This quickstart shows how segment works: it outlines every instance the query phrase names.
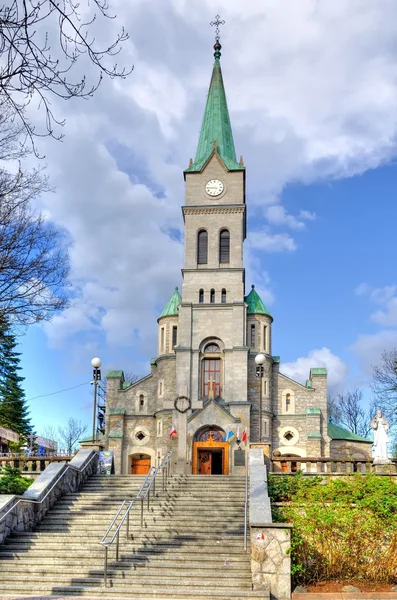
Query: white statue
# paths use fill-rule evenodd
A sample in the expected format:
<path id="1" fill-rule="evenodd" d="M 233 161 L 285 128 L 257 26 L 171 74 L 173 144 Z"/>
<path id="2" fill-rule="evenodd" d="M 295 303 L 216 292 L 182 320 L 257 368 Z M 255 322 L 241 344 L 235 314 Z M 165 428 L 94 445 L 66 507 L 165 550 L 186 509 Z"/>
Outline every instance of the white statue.
<path id="1" fill-rule="evenodd" d="M 387 433 L 390 427 L 389 423 L 383 415 L 381 410 L 377 410 L 376 414 L 370 423 L 370 427 L 374 430 L 374 445 L 375 449 L 374 456 L 374 463 L 378 463 L 389 462 L 387 451 L 387 444 L 389 440 Z"/>

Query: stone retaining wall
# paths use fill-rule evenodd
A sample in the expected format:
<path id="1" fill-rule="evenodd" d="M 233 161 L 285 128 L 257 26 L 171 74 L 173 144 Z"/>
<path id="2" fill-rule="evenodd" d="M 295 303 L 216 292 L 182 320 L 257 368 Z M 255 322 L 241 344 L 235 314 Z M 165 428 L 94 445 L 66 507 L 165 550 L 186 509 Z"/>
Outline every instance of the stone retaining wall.
<path id="1" fill-rule="evenodd" d="M 69 464 L 61 463 L 51 463 L 22 496 L 0 495 L 0 545 L 12 533 L 16 531 L 31 531 L 43 518 L 59 497 L 78 490 L 87 478 L 97 471 L 98 458 L 94 451 L 85 449 L 79 451 Z M 57 483 L 45 499 L 43 499 L 55 483 Z"/>
<path id="2" fill-rule="evenodd" d="M 249 461 L 250 467 L 249 519 L 251 550 L 251 568 L 253 589 L 269 590 L 272 598 L 279 600 L 289 600 L 291 596 L 291 570 L 290 547 L 290 535 L 291 523 L 272 523 L 271 506 L 267 486 L 267 471 L 264 462 L 263 450 L 260 448 L 250 449 Z"/>

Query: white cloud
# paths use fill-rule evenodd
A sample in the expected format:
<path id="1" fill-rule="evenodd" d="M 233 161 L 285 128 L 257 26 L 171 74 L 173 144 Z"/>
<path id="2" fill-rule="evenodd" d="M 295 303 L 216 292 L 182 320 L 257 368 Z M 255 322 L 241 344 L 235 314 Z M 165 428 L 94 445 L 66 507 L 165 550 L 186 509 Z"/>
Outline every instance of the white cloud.
<path id="1" fill-rule="evenodd" d="M 265 211 L 265 216 L 268 221 L 271 225 L 284 225 L 294 230 L 305 229 L 306 225 L 305 220 L 315 220 L 316 216 L 315 214 L 308 211 L 301 210 L 298 217 L 288 214 L 283 206 L 279 204 L 268 207 Z"/>
<path id="2" fill-rule="evenodd" d="M 310 372 L 310 368 L 321 367 L 326 367 L 328 371 L 328 389 L 331 394 L 343 390 L 344 385 L 349 371 L 348 367 L 339 357 L 332 353 L 330 349 L 324 347 L 310 351 L 307 357 L 299 357 L 296 361 L 288 363 L 284 363 L 280 365 L 280 372 L 297 381 L 304 384 L 309 377 Z"/>
<path id="3" fill-rule="evenodd" d="M 373 366 L 379 364 L 382 353 L 397 347 L 397 332 L 394 330 L 382 330 L 373 334 L 361 335 L 349 348 L 359 359 L 362 372 L 368 376 L 372 376 Z"/>
<path id="4" fill-rule="evenodd" d="M 296 245 L 294 240 L 288 233 L 274 234 L 268 233 L 265 231 L 254 231 L 248 234 L 248 244 L 251 248 L 271 253 L 275 253 L 287 251 L 292 251 L 296 250 Z"/>
<path id="5" fill-rule="evenodd" d="M 171 228 L 183 229 L 179 206 L 183 203 L 183 170 L 195 151 L 211 72 L 213 34 L 205 24 L 213 19 L 213 0 L 172 0 L 168 2 L 111 0 L 118 21 L 109 23 L 113 29 L 122 22 L 132 37 L 123 54 L 135 64 L 135 70 L 126 81 L 106 81 L 90 101 L 53 102 L 54 113 L 68 120 L 62 145 L 45 139 L 39 148 L 47 157 L 50 175 L 58 193 L 42 200 L 47 214 L 68 231 L 74 244 L 71 251 L 73 289 L 76 295 L 74 307 L 45 327 L 55 344 L 78 332 L 93 335 L 103 332 L 112 344 L 143 340 L 146 348 L 155 348 L 156 312 L 179 281 L 183 249 L 165 233 Z M 382 164 L 396 154 L 397 104 L 395 25 L 397 18 L 396 0 L 286 1 L 256 0 L 242 5 L 238 0 L 219 0 L 217 8 L 228 23 L 222 34 L 222 64 L 237 153 L 243 153 L 249 171 L 247 194 L 248 209 L 267 203 L 272 226 L 302 229 L 305 221 L 316 219 L 314 213 L 296 208 L 296 216 L 275 205 L 286 184 L 354 175 Z M 250 233 L 245 253 L 253 278 L 267 301 L 273 300 L 268 281 L 260 285 L 262 266 L 254 261 L 254 252 L 293 252 L 297 245 L 289 233 L 264 230 L 260 219 L 257 231 Z M 395 319 L 392 300 L 373 318 L 381 324 Z M 99 47 L 111 34 L 106 30 L 95 32 Z"/>
<path id="6" fill-rule="evenodd" d="M 377 288 L 366 283 L 362 283 L 355 290 L 356 294 L 362 296 L 367 296 L 372 302 L 381 306 L 382 308 L 372 313 L 371 318 L 374 322 L 382 326 L 390 327 L 397 326 L 397 285 L 391 285 Z"/>

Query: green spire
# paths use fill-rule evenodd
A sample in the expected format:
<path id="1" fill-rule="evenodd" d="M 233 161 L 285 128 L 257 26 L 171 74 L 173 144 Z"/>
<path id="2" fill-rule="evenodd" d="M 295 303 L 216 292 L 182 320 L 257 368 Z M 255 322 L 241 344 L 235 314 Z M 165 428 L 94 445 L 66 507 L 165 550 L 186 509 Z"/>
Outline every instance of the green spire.
<path id="1" fill-rule="evenodd" d="M 178 316 L 178 307 L 182 300 L 180 293 L 179 295 L 178 287 L 175 287 L 174 292 L 167 304 L 159 316 L 159 318 L 171 316 Z"/>
<path id="2" fill-rule="evenodd" d="M 215 150 L 228 170 L 244 170 L 244 165 L 237 163 L 232 131 L 220 64 L 221 46 L 218 39 L 214 45 L 215 53 L 214 52 L 215 60 L 202 124 L 198 146 L 194 163 L 187 168 L 185 172 L 197 172 L 201 171 Z"/>
<path id="3" fill-rule="evenodd" d="M 245 297 L 245 301 L 248 306 L 247 314 L 262 314 L 267 315 L 271 317 L 271 315 L 258 294 L 255 290 L 255 286 L 252 284 L 250 293 Z"/>

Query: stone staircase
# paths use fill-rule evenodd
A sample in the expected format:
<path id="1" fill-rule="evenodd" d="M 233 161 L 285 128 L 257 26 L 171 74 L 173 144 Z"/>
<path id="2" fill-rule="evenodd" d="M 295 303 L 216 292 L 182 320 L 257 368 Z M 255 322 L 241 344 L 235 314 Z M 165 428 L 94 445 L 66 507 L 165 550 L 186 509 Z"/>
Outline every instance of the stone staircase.
<path id="1" fill-rule="evenodd" d="M 158 497 L 153 501 L 149 512 L 145 509 L 144 527 L 140 528 L 140 505 L 135 506 L 130 515 L 130 540 L 126 540 L 124 528 L 120 538 L 120 561 L 115 563 L 115 543 L 109 551 L 108 588 L 103 588 L 104 548 L 98 543 L 123 500 L 136 494 L 143 480 L 141 476 L 93 476 L 86 483 L 80 492 L 66 495 L 57 502 L 34 532 L 12 534 L 0 548 L 0 590 L 1 594 L 46 595 L 112 598 L 127 598 L 131 600 L 219 600 L 269 598 L 267 591 L 251 591 L 250 554 L 243 551 L 243 532 L 245 485 L 244 478 L 231 476 L 176 476 L 172 477 L 165 493 L 159 483 L 156 490 Z"/>

